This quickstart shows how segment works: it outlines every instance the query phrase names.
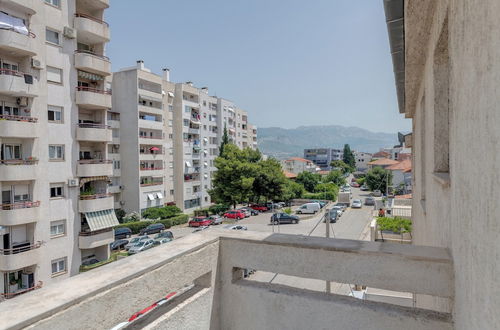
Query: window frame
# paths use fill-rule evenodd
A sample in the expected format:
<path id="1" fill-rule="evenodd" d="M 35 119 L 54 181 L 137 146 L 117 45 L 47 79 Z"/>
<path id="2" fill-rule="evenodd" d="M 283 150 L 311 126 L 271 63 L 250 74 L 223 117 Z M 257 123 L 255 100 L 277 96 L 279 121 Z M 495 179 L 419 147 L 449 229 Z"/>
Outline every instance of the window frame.
<path id="1" fill-rule="evenodd" d="M 63 257 L 61 258 L 55 259 L 51 261 L 51 276 L 57 276 L 63 274 L 65 274 L 67 271 L 67 257 Z M 62 269 L 59 268 L 62 261 L 64 266 Z M 54 264 L 56 264 L 56 271 L 54 271 Z"/>
<path id="2" fill-rule="evenodd" d="M 49 147 L 49 161 L 64 161 L 65 159 L 65 145 L 54 144 L 50 144 Z M 50 151 L 51 147 L 55 148 L 55 155 L 57 155 L 57 149 L 58 147 L 62 149 L 61 150 L 62 157 L 58 157 L 52 158 L 50 156 Z"/>
<path id="3" fill-rule="evenodd" d="M 45 40 L 45 42 L 51 45 L 57 46 L 58 47 L 62 47 L 61 31 L 48 27 L 46 27 Z M 58 42 L 56 43 L 52 41 L 47 39 L 48 33 L 46 32 L 52 32 L 57 34 L 57 36 Z"/>
<path id="4" fill-rule="evenodd" d="M 46 68 L 47 73 L 46 78 L 47 83 L 59 85 L 63 85 L 64 78 L 63 77 L 63 69 L 61 68 L 50 66 L 47 65 Z M 60 71 L 60 81 L 49 80 L 49 76 L 48 73 L 49 69 L 55 69 Z"/>
<path id="5" fill-rule="evenodd" d="M 63 115 L 64 111 L 64 108 L 60 106 L 51 105 L 47 105 L 47 119 L 49 123 L 63 123 L 64 121 Z M 49 117 L 49 112 L 53 112 L 54 114 L 54 118 L 52 121 Z M 59 119 L 56 119 L 56 114 L 59 113 Z"/>
<path id="6" fill-rule="evenodd" d="M 50 224 L 49 232 L 50 234 L 50 238 L 54 238 L 61 237 L 66 235 L 66 221 L 64 218 L 63 220 L 59 220 L 51 221 Z M 58 231 L 55 233 L 51 232 L 53 227 L 60 228 L 58 227 L 62 227 L 62 231 Z"/>
<path id="7" fill-rule="evenodd" d="M 50 199 L 60 199 L 65 197 L 65 194 L 64 183 L 51 183 L 49 189 L 49 193 Z M 55 193 L 53 197 L 53 188 Z"/>
<path id="8" fill-rule="evenodd" d="M 48 5 L 56 8 L 61 9 L 61 0 L 44 0 L 44 3 Z M 57 5 L 52 2 L 58 2 L 58 4 Z"/>

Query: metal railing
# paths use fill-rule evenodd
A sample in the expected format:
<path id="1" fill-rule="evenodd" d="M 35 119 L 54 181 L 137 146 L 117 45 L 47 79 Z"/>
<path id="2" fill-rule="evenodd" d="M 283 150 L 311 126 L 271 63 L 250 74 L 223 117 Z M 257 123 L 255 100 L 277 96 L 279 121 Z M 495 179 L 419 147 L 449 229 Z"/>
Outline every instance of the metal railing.
<path id="1" fill-rule="evenodd" d="M 163 184 L 163 180 L 159 181 L 152 181 L 141 183 L 140 186 L 143 187 L 150 186 L 161 185 Z"/>
<path id="2" fill-rule="evenodd" d="M 94 231 L 83 231 L 79 233 L 79 236 L 92 236 L 108 232 L 113 231 L 113 228 L 104 228 L 106 229 L 102 229 Z"/>
<path id="3" fill-rule="evenodd" d="M 90 200 L 106 198 L 110 197 L 113 195 L 110 193 L 100 193 L 102 194 L 98 194 L 84 195 L 80 194 L 80 200 Z"/>
<path id="4" fill-rule="evenodd" d="M 76 13 L 75 12 L 75 17 L 79 17 L 88 19 L 104 25 L 108 27 L 109 27 L 109 24 L 106 22 L 97 18 L 86 14 Z"/>
<path id="5" fill-rule="evenodd" d="M 30 288 L 14 292 L 15 293 L 0 293 L 0 296 L 2 296 L 6 299 L 8 299 L 12 298 L 17 295 L 21 294 L 38 289 L 42 287 L 43 286 L 43 282 L 42 281 L 38 281 L 36 285 Z"/>
<path id="6" fill-rule="evenodd" d="M 30 201 L 26 201 L 22 202 L 19 202 L 10 204 L 4 203 L 6 204 L 0 204 L 0 209 L 3 210 L 12 210 L 30 208 L 39 207 L 40 205 L 40 201 L 34 201 L 36 202 Z"/>
<path id="7" fill-rule="evenodd" d="M 96 159 L 83 159 L 78 161 L 78 163 L 82 165 L 91 164 L 112 164 L 113 161 L 112 160 Z"/>
<path id="8" fill-rule="evenodd" d="M 8 160 L 0 160 L 0 165 L 34 165 L 38 163 L 38 159 L 24 159 L 26 160 L 20 159 L 10 159 Z"/>
<path id="9" fill-rule="evenodd" d="M 139 138 L 150 139 L 163 139 L 162 137 L 158 137 L 154 136 L 155 137 L 147 136 L 143 136 L 139 135 Z"/>
<path id="10" fill-rule="evenodd" d="M 94 88 L 82 86 L 79 86 L 75 88 L 77 89 L 75 90 L 79 91 L 83 91 L 97 93 L 101 94 L 110 95 L 112 94 L 112 91 L 110 90 L 102 90 Z"/>
<path id="11" fill-rule="evenodd" d="M 109 129 L 112 127 L 109 125 L 103 124 L 85 123 L 80 123 L 79 122 L 78 127 L 83 128 L 88 128 L 105 129 Z"/>
<path id="12" fill-rule="evenodd" d="M 9 75 L 13 76 L 22 77 L 24 76 L 24 73 L 16 70 L 6 69 L 2 68 L 1 70 L 0 68 L 0 75 Z"/>
<path id="13" fill-rule="evenodd" d="M 38 118 L 27 116 L 10 115 L 4 114 L 0 114 L 0 120 L 18 121 L 25 122 L 29 122 L 36 123 L 38 120 Z"/>
<path id="14" fill-rule="evenodd" d="M 165 168 L 161 167 L 140 167 L 141 172 L 142 171 L 157 170 L 162 170 Z"/>
<path id="15" fill-rule="evenodd" d="M 41 247 L 42 243 L 41 241 L 37 241 L 37 242 L 25 246 L 7 249 L 0 249 L 0 254 L 7 255 L 17 254 L 20 253 L 32 250 L 37 249 Z"/>

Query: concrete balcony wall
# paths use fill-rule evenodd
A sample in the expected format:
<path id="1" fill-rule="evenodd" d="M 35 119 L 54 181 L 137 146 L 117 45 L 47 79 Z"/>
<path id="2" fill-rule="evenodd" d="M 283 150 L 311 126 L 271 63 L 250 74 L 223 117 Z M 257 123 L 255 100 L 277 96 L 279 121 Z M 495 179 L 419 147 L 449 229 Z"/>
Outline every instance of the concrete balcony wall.
<path id="1" fill-rule="evenodd" d="M 79 207 L 78 211 L 81 213 L 98 211 L 105 210 L 113 209 L 114 207 L 114 200 L 112 196 L 109 196 L 109 197 L 93 199 L 83 200 L 79 200 Z"/>
<path id="2" fill-rule="evenodd" d="M 81 127 L 77 127 L 76 132 L 77 140 L 81 141 L 100 142 L 112 142 L 112 130 L 105 128 L 93 128 Z"/>
<path id="3" fill-rule="evenodd" d="M 138 104 L 138 110 L 139 112 L 143 112 L 153 114 L 165 115 L 165 111 L 163 109 L 153 108 L 155 107 L 150 107 Z"/>
<path id="4" fill-rule="evenodd" d="M 1 2 L 8 6 L 12 8 L 15 8 L 20 11 L 26 13 L 30 15 L 32 15 L 36 14 L 36 12 L 34 4 L 34 0 L 2 0 Z"/>
<path id="5" fill-rule="evenodd" d="M 75 55 L 75 67 L 82 70 L 98 74 L 99 75 L 107 76 L 111 74 L 111 64 L 109 60 L 100 56 L 97 56 L 90 53 L 78 52 Z"/>
<path id="6" fill-rule="evenodd" d="M 162 145 L 164 140 L 162 139 L 164 138 L 149 138 L 139 137 L 139 144 L 146 145 Z"/>
<path id="7" fill-rule="evenodd" d="M 190 235 L 142 253 L 63 281 L 54 286 L 3 303 L 0 315 L 6 328 L 20 328 L 28 326 L 39 329 L 91 327 L 97 323 L 103 328 L 110 328 L 173 291 L 194 283 L 194 295 L 176 305 L 175 297 L 172 303 L 176 308 L 155 319 L 153 328 L 231 329 L 406 329 L 415 330 L 440 329 L 449 330 L 453 328 L 450 315 L 418 309 L 355 299 L 350 297 L 311 291 L 274 284 L 243 280 L 241 268 L 245 267 L 290 275 L 349 283 L 356 283 L 438 295 L 451 296 L 453 278 L 451 260 L 446 250 L 425 247 L 255 232 L 240 232 L 213 229 Z M 192 316 L 190 312 L 196 311 L 196 316 L 183 319 L 182 315 Z M 147 315 L 141 319 L 143 326 L 147 325 Z M 23 310 L 18 306 L 31 306 Z"/>
<path id="8" fill-rule="evenodd" d="M 5 94 L 16 97 L 34 97 L 38 96 L 38 84 L 37 80 L 33 77 L 33 84 L 26 84 L 24 76 L 20 76 L 8 74 L 0 74 L 0 93 Z M 0 38 L 1 36 L 1 32 L 6 30 L 0 30 Z"/>
<path id="9" fill-rule="evenodd" d="M 96 9 L 105 9 L 109 8 L 109 0 L 90 0 L 86 2 L 86 4 L 89 8 Z"/>
<path id="10" fill-rule="evenodd" d="M 29 138 L 34 138 L 38 137 L 38 124 L 35 122 L 22 121 L 10 120 L 0 120 L 0 137 L 6 137 Z"/>
<path id="11" fill-rule="evenodd" d="M 10 30 L 0 29 L 0 49 L 12 52 L 12 53 L 23 56 L 36 56 L 37 54 L 35 48 L 36 41 L 35 38 Z"/>
<path id="12" fill-rule="evenodd" d="M 76 104 L 80 106 L 101 109 L 107 109 L 111 108 L 112 102 L 112 98 L 111 94 L 92 92 L 94 91 L 80 90 L 76 90 Z"/>
<path id="13" fill-rule="evenodd" d="M 150 161 L 159 160 L 163 160 L 164 156 L 165 155 L 159 154 L 151 154 L 147 153 L 149 154 L 139 154 L 139 159 L 142 160 L 152 160 Z"/>
<path id="14" fill-rule="evenodd" d="M 105 245 L 107 245 L 113 242 L 114 240 L 114 233 L 113 229 L 108 231 L 102 232 L 92 235 L 79 235 L 79 248 L 82 249 L 90 249 Z"/>
<path id="15" fill-rule="evenodd" d="M 87 17 L 74 17 L 74 27 L 77 29 L 77 33 L 89 41 L 96 43 L 106 43 L 110 41 L 110 33 L 109 26 L 106 24 Z"/>
<path id="16" fill-rule="evenodd" d="M 106 163 L 102 164 L 78 164 L 77 167 L 77 175 L 80 177 L 104 176 L 111 176 L 113 173 L 113 167 L 112 163 Z"/>
<path id="17" fill-rule="evenodd" d="M 159 177 L 164 175 L 165 173 L 165 169 L 164 169 L 144 170 L 140 169 L 140 175 L 143 176 L 148 176 Z"/>
<path id="18" fill-rule="evenodd" d="M 36 163 L 23 165 L 5 165 L 0 163 L 0 181 L 14 181 L 31 180 L 35 180 L 37 176 L 36 171 L 37 166 Z"/>
<path id="19" fill-rule="evenodd" d="M 40 209 L 37 205 L 36 207 L 22 208 L 13 209 L 9 210 L 0 209 L 0 226 L 13 226 L 37 222 L 39 219 L 39 215 Z"/>
<path id="20" fill-rule="evenodd" d="M 138 122 L 138 126 L 141 128 L 157 130 L 162 130 L 164 126 L 164 123 L 160 121 L 156 121 L 139 119 Z"/>
<path id="21" fill-rule="evenodd" d="M 112 194 L 119 193 L 122 191 L 123 190 L 121 190 L 119 185 L 114 185 L 112 186 L 108 186 L 108 193 Z"/>
<path id="22" fill-rule="evenodd" d="M 21 269 L 33 265 L 40 263 L 40 248 L 34 248 L 34 249 L 19 253 L 13 254 L 8 255 L 0 254 L 0 271 L 9 271 Z"/>

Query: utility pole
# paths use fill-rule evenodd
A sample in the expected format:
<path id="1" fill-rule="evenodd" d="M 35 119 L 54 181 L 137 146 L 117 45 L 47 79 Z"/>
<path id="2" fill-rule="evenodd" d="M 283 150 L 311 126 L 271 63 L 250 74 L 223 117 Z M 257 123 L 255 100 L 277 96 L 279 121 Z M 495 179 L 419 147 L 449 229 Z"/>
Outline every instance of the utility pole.
<path id="1" fill-rule="evenodd" d="M 330 238 L 330 215 L 329 217 L 330 210 L 326 208 L 324 216 L 326 228 L 326 238 Z M 330 281 L 326 281 L 326 293 L 331 293 L 331 285 Z"/>

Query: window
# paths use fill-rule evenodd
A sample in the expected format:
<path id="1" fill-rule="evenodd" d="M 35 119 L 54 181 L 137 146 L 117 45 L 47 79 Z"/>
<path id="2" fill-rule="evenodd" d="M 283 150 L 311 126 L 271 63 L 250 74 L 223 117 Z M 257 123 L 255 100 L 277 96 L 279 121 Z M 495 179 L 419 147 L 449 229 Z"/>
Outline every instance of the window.
<path id="1" fill-rule="evenodd" d="M 22 159 L 22 149 L 20 144 L 2 144 L 1 157 L 2 160 L 18 160 Z"/>
<path id="2" fill-rule="evenodd" d="M 62 118 L 63 108 L 58 106 L 54 106 L 48 105 L 48 121 L 51 122 L 58 123 L 62 123 Z"/>
<path id="3" fill-rule="evenodd" d="M 64 160 L 64 145 L 49 145 L 49 160 Z"/>
<path id="4" fill-rule="evenodd" d="M 62 84 L 63 80 L 62 79 L 62 69 L 57 68 L 53 67 L 47 66 L 47 81 L 50 82 L 60 84 Z"/>
<path id="5" fill-rule="evenodd" d="M 59 198 L 64 196 L 64 185 L 61 183 L 57 183 L 55 184 L 51 184 L 50 189 L 50 198 Z"/>
<path id="6" fill-rule="evenodd" d="M 119 133 L 119 129 L 112 129 L 112 137 L 114 138 L 118 138 L 120 136 Z"/>
<path id="7" fill-rule="evenodd" d="M 173 110 L 173 105 L 168 105 L 168 109 L 171 113 Z"/>
<path id="8" fill-rule="evenodd" d="M 58 45 L 60 45 L 60 36 L 59 32 L 46 28 L 46 41 L 53 44 Z"/>
<path id="9" fill-rule="evenodd" d="M 45 3 L 49 4 L 56 7 L 60 8 L 60 0 L 45 0 Z"/>
<path id="10" fill-rule="evenodd" d="M 118 160 L 113 160 L 113 168 L 117 170 L 120 169 L 120 161 Z"/>
<path id="11" fill-rule="evenodd" d="M 173 120 L 169 120 L 169 127 L 172 127 L 173 123 Z"/>
<path id="12" fill-rule="evenodd" d="M 66 272 L 66 257 L 58 259 L 52 261 L 51 263 L 52 267 L 52 275 L 58 274 L 59 273 Z"/>
<path id="13" fill-rule="evenodd" d="M 174 189 L 170 190 L 170 195 L 174 195 L 174 190 L 172 190 Z"/>
<path id="14" fill-rule="evenodd" d="M 58 221 L 52 221 L 50 224 L 50 235 L 51 237 L 55 237 L 65 235 L 66 224 L 66 220 L 60 220 Z"/>

